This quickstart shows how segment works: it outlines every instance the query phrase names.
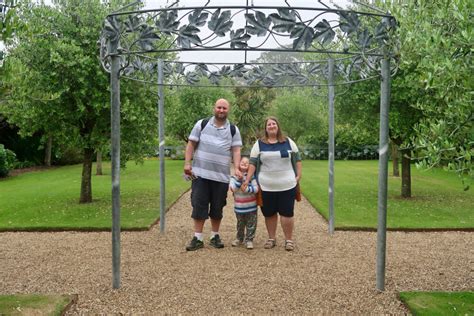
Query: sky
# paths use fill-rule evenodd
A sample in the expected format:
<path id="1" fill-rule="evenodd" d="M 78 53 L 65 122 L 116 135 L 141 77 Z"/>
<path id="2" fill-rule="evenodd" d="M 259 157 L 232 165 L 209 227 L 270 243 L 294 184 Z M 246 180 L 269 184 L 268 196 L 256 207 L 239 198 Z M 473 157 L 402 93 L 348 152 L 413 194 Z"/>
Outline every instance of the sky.
<path id="1" fill-rule="evenodd" d="M 287 6 L 287 3 L 294 7 L 306 7 L 310 8 L 323 7 L 319 1 L 315 0 L 285 0 L 209 0 L 208 6 L 244 6 L 248 5 L 261 6 Z M 179 52 L 179 59 L 182 61 L 197 62 L 218 62 L 241 63 L 245 61 L 245 52 L 241 51 L 221 52 L 210 51 L 200 52 L 193 51 L 191 52 Z M 168 6 L 176 1 L 170 0 L 144 0 L 146 9 L 158 8 Z M 205 6 L 208 0 L 179 0 L 179 7 L 194 7 Z M 323 3 L 332 8 L 336 5 L 343 7 L 348 6 L 349 0 L 325 0 Z M 234 23 L 232 29 L 234 30 L 245 26 L 245 19 L 243 14 L 239 14 L 233 19 Z M 247 61 L 256 60 L 262 52 L 247 52 Z M 248 43 L 253 46 L 262 42 L 263 37 L 258 38 L 254 36 L 252 40 Z M 276 43 L 270 39 L 263 47 L 277 47 Z M 336 19 L 336 15 L 329 15 L 327 14 L 323 17 L 328 20 L 332 19 Z M 289 38 L 281 42 L 286 45 L 292 42 Z M 300 13 L 304 16 L 304 10 Z M 314 10 L 311 15 L 314 16 Z M 207 29 L 205 26 L 202 30 Z M 199 36 L 202 38 L 206 36 Z"/>

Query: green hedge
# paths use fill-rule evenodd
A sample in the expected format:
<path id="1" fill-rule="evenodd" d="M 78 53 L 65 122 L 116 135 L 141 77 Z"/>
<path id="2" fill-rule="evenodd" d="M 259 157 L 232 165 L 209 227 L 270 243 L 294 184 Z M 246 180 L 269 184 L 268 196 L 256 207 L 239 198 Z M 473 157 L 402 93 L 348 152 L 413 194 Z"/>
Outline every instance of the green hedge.
<path id="1" fill-rule="evenodd" d="M 16 158 L 16 156 L 14 152 L 10 150 L 5 148 L 3 144 L 0 144 L 0 177 L 6 177 L 12 168 Z"/>

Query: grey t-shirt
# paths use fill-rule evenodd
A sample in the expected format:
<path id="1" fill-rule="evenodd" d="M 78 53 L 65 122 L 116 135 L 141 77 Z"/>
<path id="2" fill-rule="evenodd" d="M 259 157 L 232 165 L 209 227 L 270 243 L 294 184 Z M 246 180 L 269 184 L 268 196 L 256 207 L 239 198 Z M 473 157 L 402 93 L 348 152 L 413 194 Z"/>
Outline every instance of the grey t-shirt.
<path id="1" fill-rule="evenodd" d="M 232 147 L 242 147 L 242 142 L 240 132 L 236 126 L 236 131 L 233 137 L 231 133 L 229 120 L 221 127 L 216 127 L 214 123 L 214 117 L 212 117 L 202 131 L 201 128 L 202 119 L 196 123 L 189 136 L 190 141 L 198 142 L 193 158 L 193 163 L 192 168 L 193 172 L 196 176 L 220 182 L 229 183 L 230 179 L 230 167 L 232 155 Z"/>

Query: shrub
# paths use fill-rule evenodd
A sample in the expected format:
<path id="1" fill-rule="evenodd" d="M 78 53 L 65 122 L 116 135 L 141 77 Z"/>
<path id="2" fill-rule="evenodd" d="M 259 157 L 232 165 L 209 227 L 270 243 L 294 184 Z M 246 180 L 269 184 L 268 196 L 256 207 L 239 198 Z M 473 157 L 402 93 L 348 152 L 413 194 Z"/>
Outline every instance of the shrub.
<path id="1" fill-rule="evenodd" d="M 0 177 L 6 177 L 11 169 L 12 169 L 13 165 L 15 162 L 16 156 L 14 152 L 10 150 L 5 148 L 3 144 L 0 144 Z"/>

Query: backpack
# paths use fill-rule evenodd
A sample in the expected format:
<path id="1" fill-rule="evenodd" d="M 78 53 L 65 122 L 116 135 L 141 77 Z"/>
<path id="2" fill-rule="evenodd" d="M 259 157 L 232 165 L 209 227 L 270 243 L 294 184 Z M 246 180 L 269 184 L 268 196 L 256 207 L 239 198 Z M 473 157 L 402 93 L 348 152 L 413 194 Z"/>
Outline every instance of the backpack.
<path id="1" fill-rule="evenodd" d="M 236 133 L 236 129 L 235 125 L 231 124 L 230 125 L 231 136 L 234 137 L 235 133 Z M 203 119 L 201 123 L 201 131 L 203 130 L 209 121 L 209 119 Z"/>

